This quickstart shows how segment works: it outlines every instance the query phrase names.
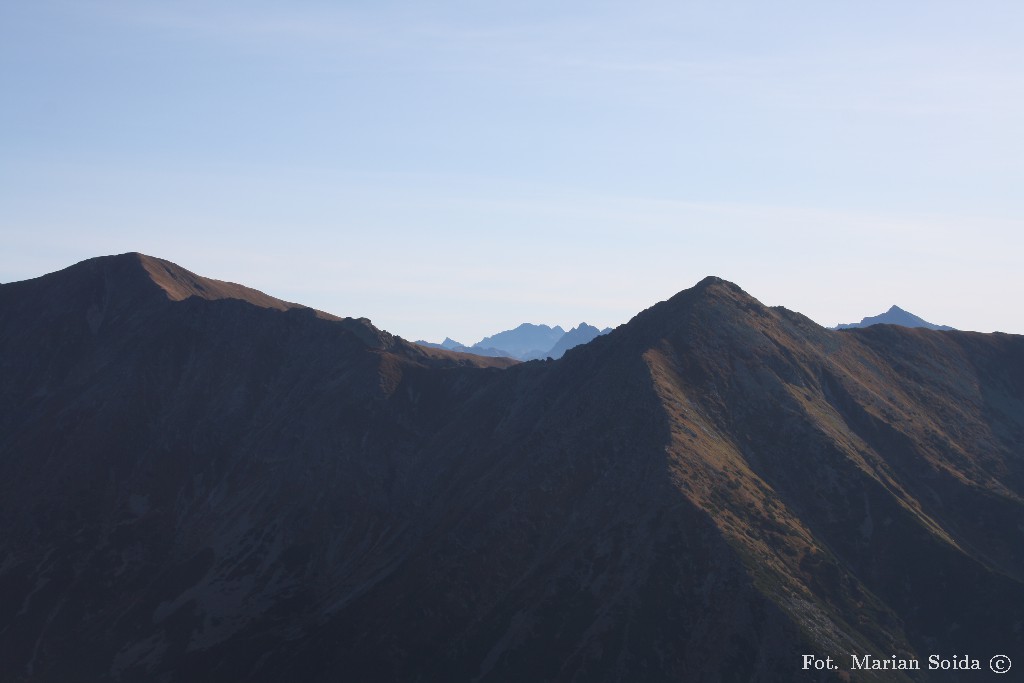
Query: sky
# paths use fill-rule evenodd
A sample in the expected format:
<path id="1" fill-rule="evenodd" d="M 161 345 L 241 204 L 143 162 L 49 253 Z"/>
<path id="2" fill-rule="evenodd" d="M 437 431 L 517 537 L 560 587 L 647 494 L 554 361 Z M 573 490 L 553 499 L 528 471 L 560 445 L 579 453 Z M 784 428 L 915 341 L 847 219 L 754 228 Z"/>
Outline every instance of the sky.
<path id="1" fill-rule="evenodd" d="M 240 283 L 339 315 L 361 317 L 408 339 L 475 341 L 523 322 L 612 327 L 711 274 L 731 280 L 767 305 L 784 305 L 828 326 L 880 313 L 895 304 L 928 320 L 966 330 L 1024 332 L 1024 40 L 1024 2 L 847 1 L 417 2 L 10 0 L 0 10 L 0 282 L 29 279 L 94 256 L 136 251 L 167 259 L 202 275 Z"/>

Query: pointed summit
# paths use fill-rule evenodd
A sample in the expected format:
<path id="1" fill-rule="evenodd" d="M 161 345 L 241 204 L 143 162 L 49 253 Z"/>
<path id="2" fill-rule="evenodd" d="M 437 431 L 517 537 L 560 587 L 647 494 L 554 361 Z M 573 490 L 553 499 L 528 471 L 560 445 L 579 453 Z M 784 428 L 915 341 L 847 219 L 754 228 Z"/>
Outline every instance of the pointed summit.
<path id="1" fill-rule="evenodd" d="M 886 312 L 875 316 L 863 318 L 859 323 L 842 324 L 835 326 L 837 330 L 867 327 L 879 324 L 890 324 L 913 328 L 924 328 L 936 330 L 953 330 L 954 328 L 948 326 L 933 324 L 903 309 L 896 305 L 892 305 Z"/>
<path id="2" fill-rule="evenodd" d="M 682 325 L 698 327 L 712 325 L 718 327 L 738 323 L 753 314 L 762 317 L 767 314 L 767 307 L 732 282 L 713 276 L 708 276 L 689 289 L 682 290 L 670 298 L 642 311 L 626 325 L 631 328 L 644 329 L 657 335 L 663 335 L 665 331 Z"/>

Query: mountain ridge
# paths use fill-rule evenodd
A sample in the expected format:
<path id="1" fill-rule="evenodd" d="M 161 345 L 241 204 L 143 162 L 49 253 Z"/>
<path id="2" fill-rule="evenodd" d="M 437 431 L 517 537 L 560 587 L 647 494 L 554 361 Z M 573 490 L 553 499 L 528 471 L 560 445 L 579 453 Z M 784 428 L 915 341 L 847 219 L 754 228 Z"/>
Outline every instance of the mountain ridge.
<path id="1" fill-rule="evenodd" d="M 121 263 L 105 261 L 28 286 L 0 290 L 0 518 L 6 562 L 0 570 L 0 664 L 20 679 L 160 678 L 327 681 L 342 673 L 366 680 L 795 680 L 841 680 L 842 673 L 800 671 L 801 654 L 923 655 L 930 652 L 1016 651 L 1023 645 L 1024 567 L 1024 472 L 1016 448 L 1024 439 L 1024 337 L 880 326 L 836 333 L 782 307 L 768 308 L 734 284 L 711 277 L 637 314 L 630 322 L 552 361 L 519 364 L 417 347 L 359 321 L 321 319 L 308 310 L 266 308 L 242 299 L 190 296 L 174 301 L 145 283 L 110 296 Z M 941 672 L 859 674 L 866 680 L 958 680 Z M 92 305 L 104 315 L 98 327 L 88 321 Z"/>

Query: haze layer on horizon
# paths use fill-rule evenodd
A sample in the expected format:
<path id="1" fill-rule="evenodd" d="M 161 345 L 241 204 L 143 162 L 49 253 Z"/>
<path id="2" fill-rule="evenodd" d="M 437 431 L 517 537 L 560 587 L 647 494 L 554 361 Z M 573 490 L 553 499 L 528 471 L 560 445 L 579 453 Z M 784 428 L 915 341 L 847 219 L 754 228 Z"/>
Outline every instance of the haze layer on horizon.
<path id="1" fill-rule="evenodd" d="M 141 250 L 208 276 L 238 282 L 340 315 L 370 317 L 377 326 L 411 339 L 474 341 L 522 322 L 610 327 L 712 273 L 735 282 L 769 305 L 785 305 L 829 326 L 880 313 L 894 303 L 930 321 L 966 329 L 1024 333 L 1024 272 L 1019 263 L 1024 247 L 1024 47 L 1018 39 L 1024 8 L 1015 2 L 677 3 L 375 3 L 361 7 L 321 2 L 41 1 L 0 6 L 0 88 L 9 95 L 0 111 L 0 282 L 31 278 L 92 256 Z"/>

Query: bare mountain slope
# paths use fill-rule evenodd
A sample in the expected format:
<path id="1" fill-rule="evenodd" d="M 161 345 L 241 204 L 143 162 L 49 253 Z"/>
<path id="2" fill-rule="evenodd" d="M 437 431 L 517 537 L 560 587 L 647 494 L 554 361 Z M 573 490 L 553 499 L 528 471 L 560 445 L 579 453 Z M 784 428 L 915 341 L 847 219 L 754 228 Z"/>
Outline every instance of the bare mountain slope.
<path id="1" fill-rule="evenodd" d="M 0 494 L 0 666 L 16 680 L 491 681 L 753 681 L 842 680 L 849 672 L 802 672 L 801 654 L 833 656 L 847 666 L 849 653 L 913 656 L 1018 653 L 1024 644 L 1024 505 L 1024 338 L 884 327 L 835 332 L 784 309 L 768 309 L 734 285 L 711 277 L 556 361 L 515 363 L 411 345 L 361 320 L 334 319 L 137 254 L 89 261 L 36 280 L 0 287 Z M 970 680 L 954 671 L 855 674 L 854 680 Z"/>

